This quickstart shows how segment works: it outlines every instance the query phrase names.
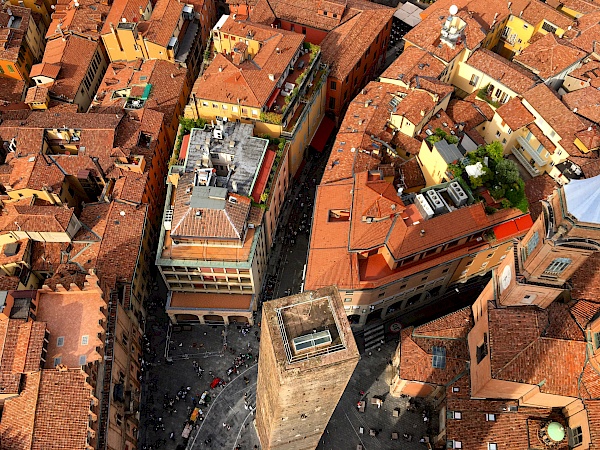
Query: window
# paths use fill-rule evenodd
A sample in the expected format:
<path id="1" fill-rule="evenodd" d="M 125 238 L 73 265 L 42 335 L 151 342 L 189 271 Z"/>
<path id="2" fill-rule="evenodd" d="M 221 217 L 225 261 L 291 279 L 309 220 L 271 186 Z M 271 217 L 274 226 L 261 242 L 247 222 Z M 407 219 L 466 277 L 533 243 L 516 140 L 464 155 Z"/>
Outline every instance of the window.
<path id="1" fill-rule="evenodd" d="M 84 366 L 82 365 L 86 365 L 87 359 L 86 355 L 81 355 L 79 358 L 79 365 Z"/>
<path id="2" fill-rule="evenodd" d="M 446 365 L 446 351 L 445 347 L 434 346 L 432 349 L 433 356 L 432 357 L 432 367 L 440 369 L 444 369 Z"/>
<path id="3" fill-rule="evenodd" d="M 116 423 L 119 427 L 120 425 L 121 427 L 122 423 L 123 416 L 118 413 L 117 413 L 115 417 Z"/>
<path id="4" fill-rule="evenodd" d="M 215 109 L 218 109 L 218 104 L 214 103 L 212 103 L 212 107 Z"/>
<path id="5" fill-rule="evenodd" d="M 473 74 L 469 82 L 470 85 L 475 86 L 478 84 L 479 80 L 479 76 L 474 74 Z"/>
<path id="6" fill-rule="evenodd" d="M 228 109 L 228 105 L 223 104 L 222 107 L 223 110 L 227 110 Z"/>
<path id="7" fill-rule="evenodd" d="M 500 131 L 497 131 L 496 134 L 496 136 L 498 139 L 501 135 Z"/>
<path id="8" fill-rule="evenodd" d="M 9 64 L 7 67 L 9 72 L 15 72 L 15 71 L 12 65 Z"/>
<path id="9" fill-rule="evenodd" d="M 202 104 L 204 107 L 208 107 L 209 106 L 208 102 L 202 102 Z"/>
<path id="10" fill-rule="evenodd" d="M 56 367 L 61 364 L 61 357 L 55 357 L 54 360 L 54 367 Z"/>
<path id="11" fill-rule="evenodd" d="M 258 110 L 252 109 L 252 116 L 258 116 Z"/>
<path id="12" fill-rule="evenodd" d="M 452 390 L 453 393 L 456 393 L 460 391 L 460 388 L 458 387 L 453 387 Z"/>
<path id="13" fill-rule="evenodd" d="M 447 418 L 450 419 L 458 420 L 462 419 L 462 413 L 458 411 L 448 411 L 447 414 Z"/>
<path id="14" fill-rule="evenodd" d="M 582 444 L 583 438 L 582 428 L 581 426 L 577 426 L 577 427 L 567 429 L 568 441 L 570 447 L 575 447 Z"/>
<path id="15" fill-rule="evenodd" d="M 509 127 L 507 131 L 508 134 L 510 135 L 512 133 L 512 129 Z"/>
<path id="16" fill-rule="evenodd" d="M 488 443 L 488 450 L 498 450 L 498 447 L 496 443 Z"/>
<path id="17" fill-rule="evenodd" d="M 542 24 L 542 29 L 550 33 L 555 33 L 557 29 L 557 27 L 549 23 L 544 21 L 543 26 Z"/>
<path id="18" fill-rule="evenodd" d="M 477 346 L 476 353 L 477 362 L 478 364 L 487 356 L 488 352 L 487 337 L 487 333 L 484 333 L 483 342 L 481 345 Z"/>
<path id="19" fill-rule="evenodd" d="M 330 84 L 330 89 L 334 91 L 336 90 L 337 86 L 337 85 L 336 81 L 331 81 Z"/>
<path id="20" fill-rule="evenodd" d="M 496 417 L 495 414 L 485 414 L 486 421 L 490 421 L 492 422 L 496 421 Z"/>
<path id="21" fill-rule="evenodd" d="M 555 258 L 550 264 L 543 273 L 543 275 L 550 276 L 557 276 L 561 274 L 569 266 L 572 261 L 568 258 Z"/>
<path id="22" fill-rule="evenodd" d="M 58 337 L 57 340 L 57 347 L 62 347 L 64 344 L 64 337 Z"/>
<path id="23" fill-rule="evenodd" d="M 81 345 L 88 345 L 89 337 L 88 335 L 84 335 L 83 337 L 82 335 L 81 341 Z"/>
<path id="24" fill-rule="evenodd" d="M 351 302 L 352 300 L 352 298 L 345 298 L 344 301 L 347 302 Z"/>
<path id="25" fill-rule="evenodd" d="M 384 292 L 380 292 L 378 295 L 378 298 L 381 298 L 385 296 L 385 290 Z"/>
<path id="26" fill-rule="evenodd" d="M 337 100 L 333 97 L 330 97 L 329 102 L 329 109 L 335 109 L 335 100 Z"/>
<path id="27" fill-rule="evenodd" d="M 537 246 L 539 242 L 539 236 L 538 231 L 534 232 L 532 236 L 527 243 L 525 247 L 524 258 L 522 259 L 526 260 L 529 255 L 534 251 Z"/>
<path id="28" fill-rule="evenodd" d="M 447 449 L 462 449 L 462 442 L 460 441 L 448 440 L 446 446 Z"/>
<path id="29" fill-rule="evenodd" d="M 593 337 L 594 350 L 597 350 L 599 347 L 600 349 L 600 332 L 594 332 Z"/>

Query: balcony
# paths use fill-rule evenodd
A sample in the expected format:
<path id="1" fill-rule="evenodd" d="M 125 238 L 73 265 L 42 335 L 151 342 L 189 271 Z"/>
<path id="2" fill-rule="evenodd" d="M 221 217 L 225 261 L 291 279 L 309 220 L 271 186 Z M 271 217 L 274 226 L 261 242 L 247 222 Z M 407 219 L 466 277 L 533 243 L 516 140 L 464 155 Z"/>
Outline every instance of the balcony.
<path id="1" fill-rule="evenodd" d="M 119 158 L 116 162 L 115 160 L 115 165 L 121 168 L 129 170 L 133 172 L 142 173 L 144 172 L 145 164 L 145 160 L 143 156 L 139 155 L 131 155 L 125 158 Z"/>
<path id="2" fill-rule="evenodd" d="M 539 167 L 544 167 L 547 163 L 533 148 L 528 141 L 523 138 L 522 136 L 518 136 L 517 139 L 523 151 L 527 153 L 535 162 Z"/>
<path id="3" fill-rule="evenodd" d="M 517 159 L 529 174 L 533 177 L 540 175 L 540 171 L 536 167 L 532 166 L 527 158 L 519 148 L 513 147 L 511 151 Z"/>

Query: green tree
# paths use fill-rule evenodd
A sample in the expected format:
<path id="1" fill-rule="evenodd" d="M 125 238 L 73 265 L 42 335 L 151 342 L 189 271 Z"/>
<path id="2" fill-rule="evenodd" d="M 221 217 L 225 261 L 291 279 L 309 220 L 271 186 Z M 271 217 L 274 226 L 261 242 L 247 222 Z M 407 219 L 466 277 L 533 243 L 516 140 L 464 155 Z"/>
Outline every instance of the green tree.
<path id="1" fill-rule="evenodd" d="M 503 153 L 504 151 L 501 143 L 497 141 L 495 141 L 485 146 L 485 149 L 490 158 L 491 158 L 495 161 L 498 162 L 503 160 Z"/>
<path id="2" fill-rule="evenodd" d="M 504 185 L 511 185 L 515 183 L 520 179 L 520 175 L 518 169 L 516 165 L 513 161 L 506 159 L 502 159 L 497 162 L 496 167 L 496 178 L 498 182 Z"/>

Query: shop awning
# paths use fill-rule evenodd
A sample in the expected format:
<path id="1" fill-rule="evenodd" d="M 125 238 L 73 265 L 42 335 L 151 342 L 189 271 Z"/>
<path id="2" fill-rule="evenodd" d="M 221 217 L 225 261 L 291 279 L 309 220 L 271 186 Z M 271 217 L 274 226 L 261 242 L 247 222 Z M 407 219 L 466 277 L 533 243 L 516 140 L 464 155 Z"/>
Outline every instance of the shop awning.
<path id="1" fill-rule="evenodd" d="M 322 121 L 313 138 L 310 145 L 316 150 L 320 152 L 324 150 L 326 144 L 331 134 L 335 127 L 334 121 L 326 116 L 322 120 Z"/>
<path id="2" fill-rule="evenodd" d="M 494 227 L 493 231 L 497 239 L 499 240 L 507 238 L 511 236 L 515 236 L 524 234 L 533 224 L 530 214 L 526 215 Z"/>
<path id="3" fill-rule="evenodd" d="M 274 160 L 276 156 L 276 152 L 272 150 L 267 150 L 258 176 L 253 189 L 251 195 L 253 199 L 256 203 L 260 203 L 261 196 L 264 191 L 269 178 L 269 177 Z"/>
<path id="4" fill-rule="evenodd" d="M 271 107 L 275 101 L 281 90 L 282 89 L 277 88 L 272 94 L 270 98 L 268 99 L 267 104 L 267 108 L 271 108 Z"/>

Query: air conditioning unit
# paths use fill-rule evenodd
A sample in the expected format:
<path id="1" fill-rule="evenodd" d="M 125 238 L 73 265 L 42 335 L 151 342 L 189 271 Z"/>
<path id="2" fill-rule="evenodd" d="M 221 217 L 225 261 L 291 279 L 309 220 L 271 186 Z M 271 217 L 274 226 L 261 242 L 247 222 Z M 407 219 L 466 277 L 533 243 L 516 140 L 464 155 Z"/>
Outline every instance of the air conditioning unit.
<path id="1" fill-rule="evenodd" d="M 448 188 L 448 194 L 457 207 L 463 206 L 467 203 L 468 199 L 467 195 L 458 182 L 454 181 L 455 182 L 451 182 Z"/>
<path id="2" fill-rule="evenodd" d="M 163 223 L 165 230 L 171 230 L 172 226 L 173 213 L 173 209 L 168 209 L 165 214 L 164 222 Z"/>
<path id="3" fill-rule="evenodd" d="M 426 220 L 434 216 L 434 212 L 430 205 L 422 194 L 417 194 L 415 197 L 415 205 L 420 214 Z"/>
<path id="4" fill-rule="evenodd" d="M 433 209 L 436 214 L 442 213 L 446 211 L 445 205 L 438 193 L 433 189 L 426 191 L 426 197 Z"/>

